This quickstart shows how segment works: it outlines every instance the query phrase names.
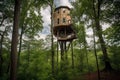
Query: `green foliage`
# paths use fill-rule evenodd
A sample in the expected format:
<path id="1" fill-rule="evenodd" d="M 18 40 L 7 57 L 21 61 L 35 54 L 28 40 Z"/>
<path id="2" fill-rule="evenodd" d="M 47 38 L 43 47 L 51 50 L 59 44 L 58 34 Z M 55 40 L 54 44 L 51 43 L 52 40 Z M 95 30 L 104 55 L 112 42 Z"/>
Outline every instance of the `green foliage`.
<path id="1" fill-rule="evenodd" d="M 104 32 L 105 37 L 107 41 L 107 43 L 109 46 L 114 45 L 112 46 L 117 45 L 119 46 L 120 40 L 120 35 L 119 37 L 120 32 L 120 28 L 117 24 L 115 25 L 114 25 L 106 29 Z"/>
<path id="2" fill-rule="evenodd" d="M 51 54 L 47 51 L 43 50 L 34 50 L 36 49 L 32 50 L 30 48 L 30 52 L 29 53 L 27 52 L 26 51 L 21 54 L 21 61 L 19 70 L 18 74 L 21 75 L 17 78 L 20 80 L 23 78 L 25 79 L 23 80 L 48 80 L 48 79 L 50 75 L 50 67 L 51 69 L 50 64 L 49 60 L 50 62 L 50 60 L 47 55 L 47 54 Z"/>
<path id="3" fill-rule="evenodd" d="M 9 17 L 13 17 L 12 13 L 13 15 L 13 7 L 14 1 L 12 0 L 3 0 L 1 1 L 0 2 L 0 11 L 5 18 Z M 0 17 L 1 19 L 1 15 Z"/>
<path id="4" fill-rule="evenodd" d="M 31 0 L 28 2 L 23 0 L 22 3 L 21 14 L 20 27 L 24 27 L 20 29 L 24 30 L 23 31 L 22 35 L 24 33 L 26 34 L 24 35 L 30 36 L 30 37 L 35 35 L 42 30 L 43 26 L 42 22 L 43 24 L 42 17 L 40 11 L 42 3 L 37 6 L 36 2 L 35 4 L 33 0 Z"/>
<path id="5" fill-rule="evenodd" d="M 106 8 L 104 13 L 103 13 L 106 20 L 105 22 L 107 22 L 111 24 L 109 28 L 105 31 L 105 35 L 108 37 L 106 37 L 107 39 L 110 43 L 108 44 L 112 45 L 115 45 L 120 43 L 120 35 L 119 37 L 120 33 L 120 26 L 119 28 L 120 24 L 119 21 L 120 23 L 120 18 L 119 13 L 120 15 L 119 11 L 120 7 L 119 4 L 118 6 L 119 2 L 113 2 L 112 0 L 107 2 L 106 3 L 107 7 L 106 5 L 107 10 Z"/>
<path id="6" fill-rule="evenodd" d="M 111 61 L 112 65 L 116 70 L 120 70 L 120 58 L 119 60 L 120 56 L 120 53 L 119 55 L 120 51 L 120 47 L 119 47 L 115 45 L 114 46 L 110 46 L 109 49 Z"/>
<path id="7" fill-rule="evenodd" d="M 4 61 L 2 66 L 3 67 L 1 68 L 5 70 L 2 70 L 2 76 L 0 76 L 0 80 L 7 80 L 9 77 L 9 73 L 8 75 L 10 63 L 9 62 L 10 57 L 9 52 L 8 50 L 4 49 L 3 48 L 3 52 L 4 54 L 2 56 Z"/>

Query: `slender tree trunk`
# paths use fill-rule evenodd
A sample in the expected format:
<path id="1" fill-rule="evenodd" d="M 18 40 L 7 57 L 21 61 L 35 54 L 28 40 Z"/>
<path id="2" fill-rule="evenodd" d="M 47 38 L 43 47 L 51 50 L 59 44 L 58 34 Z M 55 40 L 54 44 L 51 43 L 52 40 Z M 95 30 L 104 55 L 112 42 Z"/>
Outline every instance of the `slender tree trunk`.
<path id="1" fill-rule="evenodd" d="M 96 62 L 98 74 L 98 80 L 100 80 L 100 73 L 98 61 L 97 53 L 96 49 L 95 36 L 95 31 L 94 27 L 92 27 L 93 29 L 93 35 L 94 47 L 94 51 Z"/>
<path id="2" fill-rule="evenodd" d="M 28 53 L 27 58 L 28 64 L 27 64 L 29 68 L 30 58 L 30 45 L 28 43 L 28 48 L 27 55 Z"/>
<path id="3" fill-rule="evenodd" d="M 0 28 L 1 27 L 5 19 L 4 15 L 3 18 L 0 24 Z"/>
<path id="4" fill-rule="evenodd" d="M 3 41 L 6 30 L 6 27 L 5 30 L 3 33 L 2 35 L 1 33 L 0 45 L 0 77 L 2 74 L 2 65 L 3 63 L 2 52 Z M 3 18 L 0 24 L 0 28 L 1 27 L 5 19 L 3 15 Z"/>
<path id="5" fill-rule="evenodd" d="M 105 64 L 105 70 L 111 70 L 112 68 L 109 61 L 107 50 L 104 39 L 103 38 L 101 32 L 102 34 L 102 31 L 100 27 L 99 21 L 97 21 L 96 25 L 96 29 L 98 33 L 98 35 L 100 42 L 101 48 L 103 53 Z"/>
<path id="6" fill-rule="evenodd" d="M 3 62 L 2 51 L 3 41 L 4 35 L 1 35 L 0 48 L 0 78 L 2 75 L 2 68 Z"/>
<path id="7" fill-rule="evenodd" d="M 88 57 L 87 46 L 86 39 L 84 37 L 84 48 L 86 59 L 87 63 L 87 67 L 89 74 L 90 74 L 89 61 Z"/>
<path id="8" fill-rule="evenodd" d="M 25 7 L 26 6 L 25 10 L 24 10 L 24 13 L 22 14 L 23 16 L 21 16 L 20 27 L 21 27 L 20 39 L 19 39 L 18 62 L 17 62 L 18 64 L 17 64 L 17 68 L 19 68 L 20 65 L 20 54 L 21 54 L 21 48 L 22 48 L 22 39 L 23 39 L 23 35 L 25 30 L 25 27 L 23 26 L 24 25 L 25 18 L 27 16 L 27 12 L 28 11 L 32 3 L 30 3 L 29 5 L 27 4 L 21 7 Z M 27 5 L 27 6 L 26 5 Z M 26 25 L 25 26 L 26 26 Z"/>
<path id="9" fill-rule="evenodd" d="M 59 57 L 58 53 L 59 49 L 58 39 L 57 41 L 57 69 L 58 67 L 58 63 Z"/>
<path id="10" fill-rule="evenodd" d="M 20 60 L 20 56 L 22 44 L 22 37 L 24 32 L 23 27 L 22 25 L 20 37 L 20 40 L 19 43 L 20 41 L 19 46 L 18 57 L 18 61 L 17 64 L 18 62 L 17 66 L 19 69 Z"/>
<path id="11" fill-rule="evenodd" d="M 26 55 L 27 59 L 27 63 L 25 68 L 24 69 L 26 73 L 26 79 L 28 75 L 29 77 L 28 68 L 29 70 L 30 58 L 30 46 L 31 45 L 27 44 L 27 57 Z"/>
<path id="12" fill-rule="evenodd" d="M 94 3 L 96 2 L 93 0 L 93 9 L 94 15 L 95 25 L 98 37 L 99 37 L 101 48 L 103 53 L 105 65 L 105 70 L 111 70 L 112 69 L 111 65 L 109 61 L 107 50 L 104 39 L 103 40 L 102 33 L 102 28 L 100 24 L 100 15 L 101 1 L 99 0 L 97 0 L 97 7 Z"/>
<path id="13" fill-rule="evenodd" d="M 80 53 L 79 57 L 80 59 L 80 63 L 79 61 L 80 65 L 79 63 L 80 71 L 83 72 L 83 65 L 84 63 L 83 62 L 84 58 L 83 60 L 83 55 L 84 54 Z M 80 52 L 81 52 L 81 51 L 80 50 Z"/>
<path id="14" fill-rule="evenodd" d="M 10 60 L 7 65 L 6 74 L 9 75 L 10 71 Z M 6 50 L 9 52 L 11 51 L 10 47 Z M 7 80 L 10 80 L 8 76 Z M 10 57 L 10 54 L 9 55 Z M 9 59 L 10 59 L 10 58 L 9 57 Z"/>
<path id="15" fill-rule="evenodd" d="M 8 27 L 6 27 L 5 30 L 4 29 L 2 36 L 1 34 L 0 46 L 0 77 L 2 75 L 2 71 L 3 59 L 2 55 L 3 47 L 3 43 L 4 37 Z"/>
<path id="16" fill-rule="evenodd" d="M 79 68 L 80 66 L 80 71 L 83 72 L 83 60 L 84 56 L 83 58 L 83 53 L 80 49 L 80 54 L 79 56 L 80 60 Z M 82 48 L 82 46 L 80 42 L 79 41 L 80 48 L 81 50 Z"/>
<path id="17" fill-rule="evenodd" d="M 54 45 L 53 32 L 53 12 L 54 14 L 53 2 L 51 6 L 50 5 L 51 9 L 51 48 L 52 60 L 52 73 L 54 77 Z"/>
<path id="18" fill-rule="evenodd" d="M 67 42 L 65 40 L 65 57 L 66 63 L 68 59 L 67 50 Z"/>
<path id="19" fill-rule="evenodd" d="M 84 37 L 83 35 L 84 40 L 83 38 L 84 42 L 83 40 L 85 54 L 86 55 L 87 65 L 88 71 L 90 74 L 89 64 L 88 57 L 87 46 L 86 35 L 85 31 L 85 27 L 83 27 L 82 31 L 83 29 L 83 33 Z"/>
<path id="20" fill-rule="evenodd" d="M 61 51 L 60 49 L 61 53 L 61 69 L 63 69 L 64 56 L 64 50 L 63 45 L 64 47 L 63 41 L 58 42 L 60 43 L 60 47 Z"/>
<path id="21" fill-rule="evenodd" d="M 15 0 L 14 14 L 14 19 L 13 28 L 12 37 L 11 50 L 11 57 L 10 70 L 10 80 L 16 80 L 16 76 L 17 64 L 17 51 L 18 39 L 18 35 L 19 23 L 20 9 L 20 0 Z"/>

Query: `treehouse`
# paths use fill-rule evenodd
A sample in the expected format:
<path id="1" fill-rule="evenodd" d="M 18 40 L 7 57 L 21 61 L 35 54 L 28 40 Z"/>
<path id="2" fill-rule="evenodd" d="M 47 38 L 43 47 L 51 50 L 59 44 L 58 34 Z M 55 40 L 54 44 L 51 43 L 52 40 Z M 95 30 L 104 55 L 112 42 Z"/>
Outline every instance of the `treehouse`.
<path id="1" fill-rule="evenodd" d="M 70 8 L 66 6 L 59 6 L 61 7 L 57 7 L 54 12 L 54 23 L 53 32 L 58 41 L 70 41 L 76 38 L 75 32 L 72 27 L 72 22 L 70 14 Z"/>

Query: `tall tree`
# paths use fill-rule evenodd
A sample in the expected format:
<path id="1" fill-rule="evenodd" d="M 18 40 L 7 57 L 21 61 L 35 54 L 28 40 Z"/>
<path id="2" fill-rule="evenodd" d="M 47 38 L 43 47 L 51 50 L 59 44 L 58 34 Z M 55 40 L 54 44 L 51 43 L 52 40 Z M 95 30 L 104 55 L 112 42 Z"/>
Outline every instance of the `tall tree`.
<path id="1" fill-rule="evenodd" d="M 52 73 L 54 77 L 55 64 L 54 66 L 54 54 L 55 56 L 54 48 L 54 44 L 53 31 L 53 19 L 54 7 L 54 0 L 42 0 L 46 2 L 46 4 L 50 6 L 51 14 L 51 24 L 50 28 L 51 34 L 51 51 L 52 61 L 51 59 L 52 65 Z"/>
<path id="2" fill-rule="evenodd" d="M 93 41 L 94 47 L 94 51 L 96 62 L 97 69 L 98 73 L 98 80 L 100 80 L 100 72 L 99 68 L 98 59 L 96 47 L 96 43 L 95 34 L 96 36 L 95 32 L 95 28 L 93 24 L 92 23 L 93 35 Z"/>
<path id="3" fill-rule="evenodd" d="M 50 3 L 51 13 L 51 47 L 52 59 L 52 74 L 54 75 L 55 66 L 54 63 L 54 54 L 55 56 L 54 48 L 54 44 L 53 31 L 53 16 L 54 10 L 54 6 L 53 2 L 54 4 L 53 0 L 50 1 L 51 5 Z"/>
<path id="4" fill-rule="evenodd" d="M 20 32 L 21 30 L 20 35 L 19 44 L 18 59 L 18 67 L 19 65 L 20 59 L 20 55 L 22 46 L 23 36 L 29 36 L 33 37 L 33 36 L 37 35 L 37 33 L 41 31 L 43 27 L 42 23 L 43 21 L 42 22 L 42 17 L 40 13 L 41 3 L 42 5 L 42 3 L 35 1 L 31 0 L 27 1 L 22 0 L 21 7 L 20 23 Z"/>
<path id="5" fill-rule="evenodd" d="M 4 75 L 1 73 L 3 73 L 3 69 L 2 69 L 4 62 L 3 54 L 4 56 L 3 51 L 3 45 L 5 44 L 2 44 L 6 41 L 4 39 L 6 38 L 8 34 L 11 29 L 9 28 L 12 27 L 8 24 L 10 24 L 12 20 L 11 21 L 12 17 L 12 12 L 13 12 L 12 8 L 13 10 L 12 5 L 13 7 L 12 1 L 5 0 L 1 0 L 3 1 L 0 1 L 0 76 Z"/>
<path id="6" fill-rule="evenodd" d="M 75 5 L 74 3 L 75 8 L 79 9 L 80 14 L 77 15 L 79 15 L 78 18 L 76 16 L 75 19 L 77 18 L 78 20 L 80 18 L 83 22 L 87 24 L 91 24 L 92 20 L 95 24 L 95 29 L 97 33 L 98 39 L 99 37 L 99 42 L 101 46 L 101 49 L 103 53 L 105 65 L 105 69 L 110 69 L 108 70 L 112 69 L 112 68 L 109 61 L 108 56 L 107 50 L 105 42 L 103 38 L 102 27 L 102 25 L 100 24 L 104 18 L 102 14 L 105 10 L 104 11 L 100 11 L 103 10 L 101 9 L 105 7 L 104 2 L 103 0 L 91 0 L 93 1 L 87 0 L 83 0 L 79 1 L 81 0 L 76 0 Z M 76 4 L 78 5 L 80 6 L 76 6 Z"/>
<path id="7" fill-rule="evenodd" d="M 120 14 L 119 9 L 120 11 L 120 4 L 119 6 L 120 2 L 119 0 L 109 0 L 111 1 L 107 1 L 106 4 L 108 9 L 107 11 L 106 9 L 107 13 L 104 13 L 106 19 L 109 24 L 111 24 L 109 28 L 104 32 L 108 34 L 106 34 L 104 35 L 108 37 L 106 37 L 109 42 L 110 45 L 118 45 L 120 42 L 120 26 L 119 28 L 120 24 Z M 110 14 L 107 14 L 108 13 Z"/>
<path id="8" fill-rule="evenodd" d="M 95 26 L 97 32 L 97 36 L 98 35 L 101 47 L 103 53 L 105 65 L 105 70 L 111 70 L 112 68 L 109 61 L 108 56 L 106 45 L 102 35 L 102 28 L 100 24 L 101 8 L 102 2 L 101 0 L 93 0 L 92 3 L 93 1 L 92 5 L 93 3 L 93 12 L 94 16 Z M 96 2 L 96 6 L 95 4 Z"/>
<path id="9" fill-rule="evenodd" d="M 20 4 L 21 0 L 15 0 L 14 13 L 14 19 L 13 28 L 12 37 L 11 50 L 11 57 L 10 70 L 10 80 L 16 80 L 16 76 L 17 62 L 17 52 L 18 38 L 18 32 L 19 26 L 20 12 Z"/>

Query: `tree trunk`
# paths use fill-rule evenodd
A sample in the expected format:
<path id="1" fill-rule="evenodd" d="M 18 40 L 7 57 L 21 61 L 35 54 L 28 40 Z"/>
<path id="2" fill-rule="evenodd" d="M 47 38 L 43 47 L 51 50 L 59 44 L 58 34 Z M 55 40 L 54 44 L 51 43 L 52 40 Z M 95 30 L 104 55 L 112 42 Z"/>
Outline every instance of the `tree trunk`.
<path id="1" fill-rule="evenodd" d="M 108 55 L 107 50 L 105 43 L 105 42 L 102 36 L 102 27 L 100 25 L 100 13 L 101 5 L 101 1 L 99 0 L 97 0 L 97 7 L 94 3 L 96 2 L 93 0 L 93 10 L 94 16 L 95 26 L 97 33 L 97 34 L 99 38 L 100 43 L 103 55 L 105 64 L 105 70 L 111 70 L 112 68 L 108 58 L 108 57 L 107 53 Z"/>
<path id="2" fill-rule="evenodd" d="M 102 34 L 102 30 L 98 20 L 97 20 L 96 24 L 96 28 L 97 32 L 100 42 L 101 48 L 103 53 L 105 64 L 105 70 L 111 70 L 112 68 L 109 61 L 107 50 L 104 39 L 103 40 Z"/>
<path id="3" fill-rule="evenodd" d="M 61 54 L 60 52 L 61 56 L 61 62 L 60 60 L 61 64 L 61 69 L 63 69 L 64 56 L 64 51 L 63 47 L 64 45 L 62 41 L 59 41 L 60 47 Z"/>
<path id="4" fill-rule="evenodd" d="M 51 48 L 52 60 L 52 73 L 54 76 L 54 45 L 53 32 L 53 11 L 54 13 L 53 2 L 51 6 L 50 5 L 51 9 Z"/>
<path id="5" fill-rule="evenodd" d="M 2 66 L 3 62 L 2 53 L 2 47 L 3 43 L 4 35 L 6 31 L 6 27 L 5 30 L 3 33 L 2 35 L 1 33 L 0 45 L 0 76 L 2 76 Z M 0 28 L 1 27 L 5 19 L 4 15 L 3 18 L 0 24 Z"/>
<path id="6" fill-rule="evenodd" d="M 92 27 L 93 31 L 93 35 L 94 47 L 94 51 L 96 62 L 98 74 L 98 80 L 100 80 L 100 73 L 98 61 L 97 53 L 96 49 L 96 45 L 95 40 L 96 42 L 95 37 L 95 31 L 94 27 Z"/>
<path id="7" fill-rule="evenodd" d="M 59 52 L 58 53 L 59 49 L 58 39 L 57 42 L 57 70 L 58 68 L 58 64 L 59 56 L 58 54 Z"/>
<path id="8" fill-rule="evenodd" d="M 0 27 L 1 27 L 5 19 L 4 15 L 3 14 L 3 19 L 1 20 Z"/>
<path id="9" fill-rule="evenodd" d="M 89 73 L 90 73 L 89 64 L 88 57 L 87 46 L 86 35 L 85 31 L 85 27 L 82 27 L 83 29 L 82 28 L 83 32 L 83 42 L 85 54 L 87 63 L 87 68 Z"/>
<path id="10" fill-rule="evenodd" d="M 20 0 L 15 0 L 14 14 L 14 19 L 13 28 L 12 37 L 11 50 L 11 57 L 10 70 L 10 80 L 16 80 L 16 76 L 17 64 L 17 51 L 18 39 L 18 35 L 19 23 L 20 9 Z"/>
<path id="11" fill-rule="evenodd" d="M 19 43 L 20 41 L 19 46 L 18 57 L 17 66 L 19 69 L 20 60 L 20 56 L 22 44 L 22 37 L 24 32 L 23 27 L 22 25 L 20 37 L 20 39 Z"/>
<path id="12" fill-rule="evenodd" d="M 1 72 L 2 74 L 2 70 L 3 60 L 2 55 L 3 43 L 4 37 L 8 27 L 6 27 L 5 30 L 4 29 L 2 36 L 1 34 L 0 46 L 0 76 L 2 75 Z"/>
<path id="13" fill-rule="evenodd" d="M 2 75 L 2 69 L 3 61 L 2 52 L 2 48 L 4 35 L 1 35 L 0 48 L 0 78 Z"/>

